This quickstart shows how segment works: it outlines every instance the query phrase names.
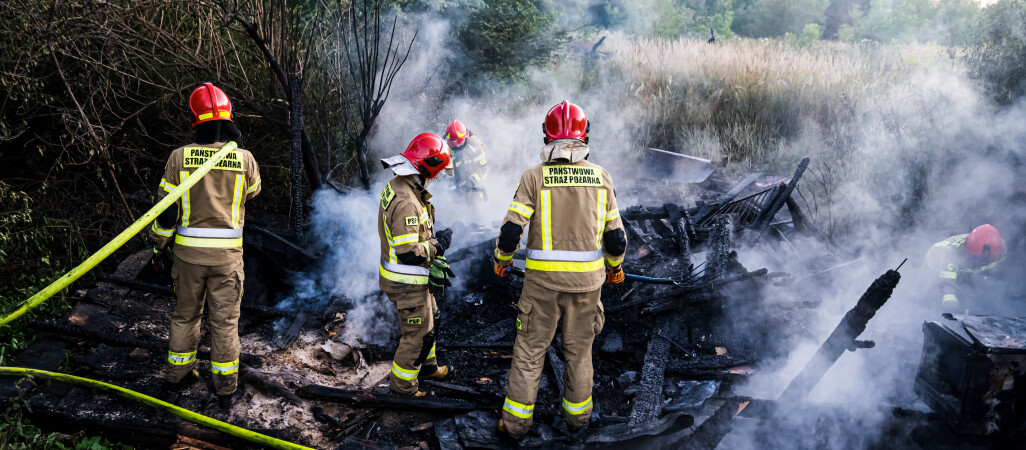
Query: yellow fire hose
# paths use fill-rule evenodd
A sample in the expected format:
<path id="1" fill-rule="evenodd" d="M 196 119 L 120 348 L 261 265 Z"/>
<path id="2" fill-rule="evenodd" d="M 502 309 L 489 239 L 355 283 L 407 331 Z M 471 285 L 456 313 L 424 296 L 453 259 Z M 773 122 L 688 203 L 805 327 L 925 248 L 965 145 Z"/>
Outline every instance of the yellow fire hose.
<path id="1" fill-rule="evenodd" d="M 0 366 L 0 376 L 36 377 L 69 383 L 114 393 L 121 396 L 170 413 L 189 421 L 215 430 L 265 446 L 277 449 L 290 449 L 313 450 L 312 448 L 296 444 L 264 435 L 190 411 L 163 401 L 122 387 L 94 380 L 66 374 L 33 369 Z"/>
<path id="2" fill-rule="evenodd" d="M 25 301 L 19 309 L 0 319 L 0 328 L 44 302 L 92 269 L 124 244 L 181 197 L 229 153 L 238 147 L 236 142 L 228 142 L 215 154 L 165 197 L 129 227 L 82 263 Z M 34 369 L 7 367 L 0 366 L 0 375 L 26 377 L 35 376 L 113 392 L 123 397 L 169 412 L 186 420 L 259 444 L 278 449 L 300 449 L 313 450 L 307 447 L 270 437 L 193 412 L 149 396 L 114 385 L 77 376 Z"/>
<path id="3" fill-rule="evenodd" d="M 20 308 L 0 320 L 0 327 L 4 326 L 50 298 L 86 273 L 123 245 L 181 197 L 231 151 L 237 148 L 237 143 L 233 141 L 227 143 L 207 161 L 203 164 L 175 189 L 129 227 L 82 263 L 25 301 Z"/>

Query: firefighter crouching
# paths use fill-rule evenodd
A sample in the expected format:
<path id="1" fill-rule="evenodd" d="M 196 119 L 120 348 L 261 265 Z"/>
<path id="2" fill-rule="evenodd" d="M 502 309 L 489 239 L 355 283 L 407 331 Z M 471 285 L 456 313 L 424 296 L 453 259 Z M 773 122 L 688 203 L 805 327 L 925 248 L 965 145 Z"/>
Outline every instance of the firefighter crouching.
<path id="1" fill-rule="evenodd" d="M 454 119 L 449 125 L 445 133 L 445 139 L 452 152 L 452 174 L 455 180 L 454 188 L 459 191 L 468 193 L 470 197 L 485 201 L 487 199 L 484 181 L 487 175 L 487 169 L 486 150 L 482 141 L 461 122 Z"/>
<path id="2" fill-rule="evenodd" d="M 936 280 L 940 290 L 942 310 L 951 311 L 962 311 L 968 307 L 966 295 L 960 295 L 972 290 L 973 279 L 988 275 L 1004 258 L 1004 242 L 998 230 L 990 224 L 984 224 L 965 234 L 955 235 L 933 245 L 925 256 L 930 278 Z"/>
<path id="3" fill-rule="evenodd" d="M 626 248 L 626 236 L 618 211 L 611 177 L 604 168 L 586 161 L 589 152 L 587 133 L 590 125 L 583 109 L 565 101 L 549 110 L 544 122 L 545 146 L 541 152 L 542 163 L 526 170 L 522 175 L 513 200 L 503 222 L 495 251 L 495 273 L 501 277 L 507 276 L 525 226 L 529 226 L 525 280 L 518 306 L 517 333 L 507 391 L 498 428 L 515 439 L 522 439 L 531 428 L 539 380 L 546 352 L 555 334 L 557 324 L 562 319 L 563 353 L 566 359 L 562 413 L 570 431 L 577 432 L 588 423 L 592 409 L 593 367 L 591 357 L 594 338 L 603 329 L 604 317 L 600 295 L 603 282 L 620 283 L 625 279 L 621 265 Z"/>
<path id="4" fill-rule="evenodd" d="M 221 407 L 231 407 L 233 393 L 237 391 L 240 349 L 238 326 L 244 279 L 242 242 L 246 202 L 260 193 L 261 181 L 257 163 L 249 151 L 239 148 L 232 151 L 195 185 L 153 222 L 149 233 L 156 243 L 151 262 L 158 271 L 165 271 L 170 264 L 176 295 L 176 305 L 171 320 L 169 349 L 165 388 L 179 389 L 197 381 L 196 357 L 201 331 L 200 322 L 204 309 L 208 311 L 211 336 L 211 360 L 212 382 Z M 193 143 L 177 149 L 171 153 L 158 189 L 158 201 L 182 183 L 226 143 L 239 138 L 241 134 L 232 121 L 232 106 L 225 92 L 209 83 L 203 83 L 192 92 L 189 103 L 196 135 Z"/>
<path id="5" fill-rule="evenodd" d="M 386 184 L 380 195 L 380 206 L 377 219 L 381 248 L 381 260 L 379 270 L 379 287 L 396 306 L 402 336 L 393 360 L 389 384 L 390 389 L 394 394 L 422 396 L 426 394 L 418 389 L 418 377 L 423 376 L 434 379 L 443 379 L 449 374 L 449 367 L 437 363 L 434 331 L 438 312 L 436 297 L 442 297 L 452 274 L 443 255 L 451 243 L 452 230 L 446 229 L 433 234 L 434 208 L 429 201 L 431 195 L 426 188 L 451 162 L 451 151 L 439 136 L 429 133 L 423 133 L 414 138 L 402 154 L 381 161 L 383 166 L 392 170 L 396 176 Z"/>

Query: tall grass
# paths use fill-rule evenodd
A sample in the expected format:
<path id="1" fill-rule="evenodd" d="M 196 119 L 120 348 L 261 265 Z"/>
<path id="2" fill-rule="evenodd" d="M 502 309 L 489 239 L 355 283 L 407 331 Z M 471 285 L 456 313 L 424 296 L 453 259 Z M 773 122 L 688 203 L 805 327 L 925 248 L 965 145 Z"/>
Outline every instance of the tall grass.
<path id="1" fill-rule="evenodd" d="M 719 140 L 718 153 L 703 156 L 725 156 L 736 162 L 763 162 L 776 160 L 788 141 L 796 140 L 811 126 L 826 129 L 851 120 L 862 100 L 879 95 L 907 81 L 910 73 L 922 67 L 943 64 L 947 57 L 942 48 L 928 45 L 889 47 L 871 43 L 857 44 L 821 42 L 808 46 L 791 45 L 779 40 L 734 39 L 714 45 L 692 40 L 632 40 L 619 37 L 611 42 L 613 72 L 627 86 L 624 101 L 637 104 L 642 112 L 637 132 L 654 145 L 686 150 L 696 140 L 707 140 L 711 134 Z M 697 145 L 699 149 L 709 150 L 709 145 Z"/>

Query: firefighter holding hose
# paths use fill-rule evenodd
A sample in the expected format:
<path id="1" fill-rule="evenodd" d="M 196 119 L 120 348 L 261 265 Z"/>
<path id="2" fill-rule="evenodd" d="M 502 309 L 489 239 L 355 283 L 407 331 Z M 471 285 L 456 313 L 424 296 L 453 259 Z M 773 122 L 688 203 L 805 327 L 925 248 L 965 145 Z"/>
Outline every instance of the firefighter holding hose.
<path id="1" fill-rule="evenodd" d="M 977 227 L 969 233 L 952 236 L 933 245 L 926 254 L 926 260 L 929 276 L 935 280 L 940 290 L 940 304 L 943 309 L 949 311 L 960 311 L 966 308 L 966 293 L 974 284 L 973 278 L 981 278 L 990 274 L 1004 258 L 1004 241 L 997 228 L 988 223 Z"/>
<path id="2" fill-rule="evenodd" d="M 589 121 L 583 109 L 565 101 L 549 109 L 543 125 L 545 145 L 541 152 L 541 163 L 523 172 L 500 231 L 494 256 L 494 272 L 501 277 L 507 277 L 525 227 L 529 225 L 525 281 L 518 305 L 517 334 L 509 377 L 509 385 L 498 426 L 499 430 L 518 440 L 523 438 L 531 428 L 538 386 L 547 350 L 554 336 L 558 323 L 562 321 L 563 351 L 566 361 L 562 414 L 570 431 L 575 433 L 587 425 L 592 409 L 593 370 L 591 357 L 593 340 L 605 323 L 600 295 L 602 283 L 623 283 L 625 276 L 621 266 L 626 248 L 626 235 L 618 210 L 611 177 L 605 169 L 587 161 Z"/>
<path id="3" fill-rule="evenodd" d="M 451 162 L 451 151 L 442 138 L 431 133 L 422 133 L 414 138 L 403 153 L 381 161 L 384 167 L 392 170 L 396 176 L 386 184 L 380 195 L 380 205 L 377 218 L 381 255 L 379 270 L 379 287 L 396 307 L 402 336 L 393 360 L 389 384 L 390 389 L 394 394 L 420 396 L 426 395 L 418 387 L 418 376 L 442 380 L 449 374 L 449 367 L 437 364 L 434 327 L 438 310 L 436 298 L 443 296 L 453 274 L 443 256 L 451 242 L 452 231 L 448 229 L 434 232 L 435 215 L 427 187 Z"/>
<path id="4" fill-rule="evenodd" d="M 246 203 L 261 191 L 261 179 L 257 163 L 249 151 L 239 148 L 232 151 L 171 207 L 164 211 L 151 225 L 150 235 L 156 243 L 151 263 L 160 273 L 170 268 L 177 302 L 171 319 L 165 389 L 175 390 L 190 385 L 200 378 L 195 366 L 201 331 L 200 322 L 204 309 L 208 312 L 211 337 L 211 361 L 212 383 L 220 405 L 227 409 L 233 402 L 233 394 L 237 392 L 240 349 L 238 326 L 244 279 L 242 242 Z M 193 143 L 174 150 L 169 157 L 158 190 L 158 201 L 172 191 L 228 142 L 237 140 L 242 135 L 233 122 L 233 107 L 226 94 L 212 83 L 203 83 L 192 92 L 189 101 L 195 132 Z"/>

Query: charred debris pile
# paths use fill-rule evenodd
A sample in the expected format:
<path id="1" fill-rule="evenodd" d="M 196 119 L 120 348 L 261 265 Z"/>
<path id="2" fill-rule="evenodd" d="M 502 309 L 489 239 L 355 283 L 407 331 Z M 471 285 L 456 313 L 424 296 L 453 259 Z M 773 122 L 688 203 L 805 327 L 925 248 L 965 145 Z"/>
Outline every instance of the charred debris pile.
<path id="1" fill-rule="evenodd" d="M 569 437 L 558 413 L 564 368 L 558 332 L 548 353 L 536 407 L 535 426 L 522 447 L 717 447 L 742 410 L 763 418 L 776 415 L 777 402 L 737 397 L 731 388 L 759 370 L 758 362 L 785 354 L 783 335 L 806 334 L 811 341 L 824 339 L 803 330 L 819 300 L 802 289 L 846 263 L 850 256 L 827 242 L 804 211 L 797 191 L 809 160 L 804 159 L 790 179 L 754 174 L 719 191 L 725 180 L 700 184 L 708 197 L 693 204 L 640 205 L 622 208 L 630 244 L 624 266 L 633 278 L 619 286 L 604 288 L 605 327 L 594 343 L 595 405 L 592 424 L 585 433 Z M 456 369 L 446 382 L 423 381 L 428 397 L 413 398 L 390 396 L 386 379 L 394 346 L 340 342 L 358 299 L 336 298 L 316 310 L 285 312 L 275 308 L 276 293 L 285 291 L 291 275 L 320 257 L 269 220 L 254 216 L 246 228 L 246 285 L 240 329 L 242 344 L 241 393 L 234 408 L 220 410 L 203 382 L 171 396 L 175 404 L 262 433 L 317 448 L 502 448 L 514 446 L 494 432 L 516 335 L 515 320 L 521 280 L 500 281 L 490 274 L 491 239 L 449 251 L 461 283 L 439 302 L 443 314 L 437 326 L 439 358 Z M 161 382 L 173 296 L 165 280 L 155 280 L 143 270 L 147 257 L 144 251 L 123 260 L 117 273 L 102 276 L 97 287 L 76 293 L 74 311 L 60 320 L 31 322 L 45 336 L 16 358 L 15 365 L 51 370 L 57 368 L 161 397 Z M 45 428 L 73 432 L 85 430 L 142 447 L 243 448 L 248 444 L 123 399 L 57 383 L 18 384 L 1 379 L 2 398 L 18 397 L 28 405 L 36 423 Z M 873 344 L 854 340 L 863 328 L 842 324 L 820 352 L 828 356 L 788 390 L 806 393 L 842 351 Z M 875 285 L 866 296 L 889 296 L 889 290 Z M 208 358 L 206 334 L 197 358 Z M 746 267 L 741 260 L 759 260 L 765 267 Z M 867 301 L 877 309 L 886 298 Z M 865 307 L 853 316 L 867 319 Z M 387 302 L 383 297 L 365 300 Z"/>

